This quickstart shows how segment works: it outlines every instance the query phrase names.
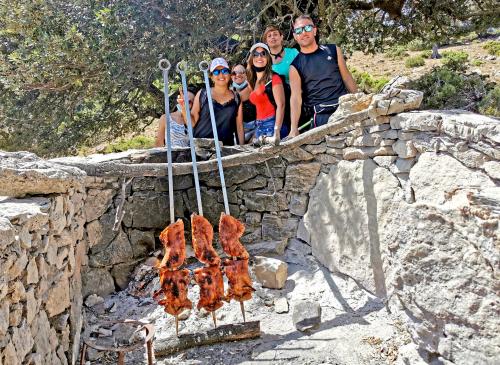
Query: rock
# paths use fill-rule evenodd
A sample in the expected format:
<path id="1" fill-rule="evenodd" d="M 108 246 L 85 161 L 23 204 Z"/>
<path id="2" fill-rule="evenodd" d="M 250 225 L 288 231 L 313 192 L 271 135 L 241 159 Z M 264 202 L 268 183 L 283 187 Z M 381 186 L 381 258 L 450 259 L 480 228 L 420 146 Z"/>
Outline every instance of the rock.
<path id="1" fill-rule="evenodd" d="M 150 192 L 146 191 L 134 192 L 127 200 L 124 206 L 125 212 L 123 222 L 127 227 L 140 228 L 151 228 L 164 229 L 169 223 L 169 209 L 169 198 L 167 193 Z M 174 192 L 175 217 L 183 216 L 184 208 L 182 196 L 181 192 Z"/>
<path id="2" fill-rule="evenodd" d="M 293 191 L 303 193 L 308 193 L 309 191 L 314 185 L 320 169 L 322 164 L 316 163 L 304 163 L 306 164 L 289 165 L 286 170 L 286 174 L 285 189 L 289 191 Z"/>
<path id="3" fill-rule="evenodd" d="M 19 277 L 24 271 L 28 263 L 28 258 L 25 252 L 23 251 L 20 256 L 16 259 L 15 260 L 13 264 L 8 270 L 8 277 L 11 281 Z"/>
<path id="4" fill-rule="evenodd" d="M 280 297 L 282 298 L 275 299 L 274 302 L 275 312 L 279 314 L 284 313 L 288 313 L 289 309 L 289 307 L 287 299 L 284 297 Z"/>
<path id="5" fill-rule="evenodd" d="M 116 238 L 108 245 L 96 245 L 91 250 L 89 262 L 92 267 L 103 267 L 129 261 L 133 258 L 133 251 L 127 236 L 121 229 Z"/>
<path id="6" fill-rule="evenodd" d="M 16 327 L 20 325 L 23 318 L 23 305 L 20 303 L 16 303 L 11 305 L 10 309 L 9 320 L 9 327 Z"/>
<path id="7" fill-rule="evenodd" d="M 485 162 L 483 166 L 482 166 L 488 176 L 489 176 L 494 179 L 500 180 L 500 162 L 496 161 L 488 161 L 490 162 Z"/>
<path id="8" fill-rule="evenodd" d="M 2 152 L 0 154 L 0 196 L 21 197 L 28 195 L 37 195 L 68 192 L 71 189 L 82 189 L 84 179 L 87 174 L 75 167 L 64 166 L 53 162 L 42 160 L 34 154 L 27 152 Z"/>
<path id="9" fill-rule="evenodd" d="M 267 186 L 268 184 L 268 178 L 261 175 L 259 175 L 245 182 L 238 187 L 242 190 L 252 190 L 261 189 Z"/>
<path id="10" fill-rule="evenodd" d="M 412 158 L 406 159 L 398 158 L 395 162 L 395 164 L 391 166 L 390 170 L 394 173 L 396 174 L 403 173 L 408 173 L 413 165 L 414 165 L 416 161 Z"/>
<path id="11" fill-rule="evenodd" d="M 390 122 L 391 128 L 396 129 L 400 129 L 404 131 L 436 131 L 440 128 L 442 121 L 442 116 L 438 112 L 422 111 L 414 111 L 416 112 L 401 113 L 390 118 Z"/>
<path id="12" fill-rule="evenodd" d="M 118 232 L 113 231 L 112 228 L 114 224 L 116 211 L 112 210 L 102 216 L 97 220 L 87 223 L 86 228 L 88 238 L 89 248 L 91 248 L 96 245 L 107 245 L 117 236 Z"/>
<path id="13" fill-rule="evenodd" d="M 302 216 L 306 213 L 309 198 L 308 195 L 304 194 L 299 194 L 293 193 L 290 198 L 289 209 L 290 213 L 294 214 L 295 215 Z"/>
<path id="14" fill-rule="evenodd" d="M 402 90 L 395 88 L 393 88 L 386 93 L 373 96 L 368 111 L 369 116 L 372 118 L 382 115 L 387 115 L 400 113 L 404 111 L 418 109 L 423 99 L 423 92 L 414 90 Z"/>
<path id="15" fill-rule="evenodd" d="M 50 353 L 52 349 L 51 350 L 50 342 L 49 338 L 50 326 L 46 312 L 42 308 L 39 312 L 35 318 L 32 327 L 33 336 L 35 341 L 36 352 L 43 356 Z"/>
<path id="16" fill-rule="evenodd" d="M 245 215 L 245 226 L 253 226 L 257 225 L 261 222 L 262 216 L 261 218 L 261 213 L 257 212 L 247 212 Z"/>
<path id="17" fill-rule="evenodd" d="M 17 357 L 20 359 L 24 359 L 31 350 L 34 344 L 34 341 L 29 327 L 25 321 L 21 327 L 14 327 L 12 331 L 12 342 L 15 346 Z"/>
<path id="18" fill-rule="evenodd" d="M 377 157 L 373 157 L 374 162 L 381 167 L 383 167 L 389 169 L 390 167 L 397 158 L 396 156 L 375 156 Z"/>
<path id="19" fill-rule="evenodd" d="M 104 303 L 104 299 L 101 297 L 95 294 L 90 294 L 85 300 L 85 306 L 90 307 L 92 307 L 99 304 Z"/>
<path id="20" fill-rule="evenodd" d="M 287 238 L 283 238 L 285 239 L 274 241 L 266 241 L 248 244 L 246 247 L 247 250 L 251 256 L 279 256 L 283 255 L 287 246 L 288 240 Z"/>
<path id="21" fill-rule="evenodd" d="M 155 246 L 155 239 L 153 231 L 130 230 L 129 233 L 130 242 L 133 252 L 133 257 L 139 258 L 146 257 L 150 252 L 154 250 Z"/>
<path id="22" fill-rule="evenodd" d="M 8 342 L 7 346 L 4 349 L 1 358 L 3 358 L 4 364 L 17 364 L 21 363 L 22 359 L 18 359 L 15 348 L 12 342 Z"/>
<path id="23" fill-rule="evenodd" d="M 382 88 L 381 93 L 389 93 L 391 90 L 396 89 L 405 89 L 410 85 L 411 81 L 411 79 L 405 76 L 401 76 L 399 75 L 394 77 Z"/>
<path id="24" fill-rule="evenodd" d="M 87 222 L 93 221 L 103 215 L 111 205 L 114 192 L 112 189 L 105 189 L 101 190 L 95 189 L 89 189 L 87 192 L 87 197 L 84 209 L 85 214 Z"/>
<path id="25" fill-rule="evenodd" d="M 442 204 L 447 198 L 448 194 L 454 194 L 456 190 L 461 190 L 467 187 L 492 187 L 495 185 L 486 174 L 469 169 L 451 156 L 444 154 L 437 154 L 433 152 L 426 152 L 421 155 L 415 165 L 410 172 L 410 182 L 415 194 L 415 198 L 417 202 L 433 202 L 437 204 Z"/>
<path id="26" fill-rule="evenodd" d="M 295 305 L 293 309 L 292 319 L 295 326 L 299 331 L 306 331 L 313 330 L 319 327 L 321 323 L 321 308 L 318 303 L 314 302 L 303 301 Z"/>
<path id="27" fill-rule="evenodd" d="M 3 336 L 6 334 L 9 326 L 9 309 L 10 305 L 9 301 L 6 300 L 0 303 L 0 335 Z"/>
<path id="28" fill-rule="evenodd" d="M 91 294 L 96 294 L 100 296 L 105 296 L 115 291 L 115 287 L 113 278 L 107 269 L 96 269 L 88 268 L 83 272 L 82 279 L 82 295 L 84 298 Z"/>
<path id="29" fill-rule="evenodd" d="M 326 143 L 319 143 L 321 144 L 313 145 L 315 144 L 307 145 L 304 148 L 304 150 L 314 155 L 325 153 L 327 148 Z"/>
<path id="30" fill-rule="evenodd" d="M 244 203 L 247 208 L 252 211 L 263 212 L 275 212 L 283 210 L 287 210 L 288 206 L 286 195 L 283 193 L 279 192 L 272 195 L 274 193 L 267 191 L 252 191 L 250 192 L 245 192 L 243 197 Z"/>
<path id="31" fill-rule="evenodd" d="M 274 289 L 282 289 L 284 286 L 287 279 L 287 264 L 280 260 L 274 258 L 270 258 L 259 256 L 255 257 L 254 273 L 257 279 L 262 285 L 264 287 Z"/>
<path id="32" fill-rule="evenodd" d="M 214 226 L 218 226 L 219 221 L 221 212 L 224 211 L 224 205 L 218 201 L 218 195 L 220 190 L 208 189 L 201 187 L 201 197 L 203 208 L 203 214 L 206 219 Z M 198 212 L 197 199 L 195 189 L 190 189 L 187 193 L 187 199 L 185 199 L 185 204 L 190 212 Z M 183 214 L 179 215 L 183 217 Z"/>
<path id="33" fill-rule="evenodd" d="M 0 217 L 3 217 L 7 219 L 13 224 L 18 225 L 33 232 L 34 231 L 42 230 L 44 226 L 48 223 L 49 217 L 48 213 L 50 206 L 50 199 L 39 197 L 24 199 L 18 199 L 0 196 Z"/>
<path id="34" fill-rule="evenodd" d="M 398 140 L 397 142 L 392 145 L 393 150 L 397 153 L 399 157 L 405 159 L 415 157 L 417 153 L 417 151 L 413 144 L 413 142 L 411 141 Z"/>
<path id="35" fill-rule="evenodd" d="M 371 159 L 354 161 L 340 161 L 336 168 L 332 168 L 329 174 L 321 174 L 315 187 L 310 193 L 309 208 L 304 217 L 304 227 L 310 237 L 310 242 L 313 255 L 330 270 L 340 272 L 350 276 L 359 282 L 366 288 L 381 297 L 386 296 L 386 287 L 384 275 L 384 263 L 381 258 L 385 256 L 386 249 L 380 240 L 380 231 L 384 229 L 384 222 L 395 200 L 402 196 L 398 180 L 387 170 L 376 165 Z"/>
<path id="36" fill-rule="evenodd" d="M 345 141 L 346 137 L 344 136 L 326 136 L 326 143 L 327 147 L 341 149 L 345 147 L 346 146 L 346 142 Z"/>
<path id="37" fill-rule="evenodd" d="M 311 246 L 310 246 L 300 239 L 294 238 L 293 238 L 289 240 L 287 247 L 287 251 L 289 250 L 294 252 L 302 256 L 304 256 L 311 255 L 312 251 Z"/>
<path id="38" fill-rule="evenodd" d="M 49 317 L 52 317 L 61 313 L 70 306 L 69 282 L 67 275 L 63 275 L 51 288 L 49 288 L 47 300 L 45 304 L 45 308 Z"/>
<path id="39" fill-rule="evenodd" d="M 15 238 L 15 232 L 13 227 L 9 220 L 6 218 L 0 217 L 0 250 L 3 250 L 7 248 L 7 246 L 14 242 Z"/>
<path id="40" fill-rule="evenodd" d="M 27 291 L 26 296 L 26 319 L 28 324 L 31 324 L 38 312 L 38 304 L 36 298 L 35 300 L 34 288 L 31 288 Z"/>
<path id="41" fill-rule="evenodd" d="M 383 138 L 380 135 L 376 134 L 366 134 L 361 136 L 354 139 L 352 143 L 352 146 L 359 147 L 363 147 L 378 146 Z"/>
<path id="42" fill-rule="evenodd" d="M 373 96 L 373 94 L 355 93 L 357 94 L 348 94 L 344 95 L 339 98 L 339 106 L 334 114 L 336 118 L 337 117 L 347 116 L 351 114 L 365 110 L 369 107 Z"/>
<path id="43" fill-rule="evenodd" d="M 314 155 L 306 151 L 299 147 L 288 151 L 284 152 L 282 156 L 284 158 L 290 163 L 297 162 L 301 161 L 300 162 L 312 160 L 314 157 Z"/>
<path id="44" fill-rule="evenodd" d="M 64 200 L 63 196 L 56 196 L 53 200 L 49 217 L 49 225 L 52 232 L 57 235 L 61 234 L 66 225 L 66 218 L 64 210 Z"/>
<path id="45" fill-rule="evenodd" d="M 131 263 L 129 264 L 119 264 L 112 267 L 111 274 L 115 281 L 115 283 L 121 290 L 126 289 L 130 281 L 130 275 L 134 269 L 136 264 L 135 263 Z"/>

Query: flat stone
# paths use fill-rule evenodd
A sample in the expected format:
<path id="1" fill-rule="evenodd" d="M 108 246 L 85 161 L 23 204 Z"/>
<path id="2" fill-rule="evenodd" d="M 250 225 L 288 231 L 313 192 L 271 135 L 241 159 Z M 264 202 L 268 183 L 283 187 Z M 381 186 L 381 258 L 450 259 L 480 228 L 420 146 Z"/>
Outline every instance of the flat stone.
<path id="1" fill-rule="evenodd" d="M 259 256 L 255 256 L 255 264 L 253 268 L 257 280 L 261 283 L 263 287 L 274 289 L 282 289 L 284 286 L 288 275 L 287 271 L 288 265 L 284 262 L 280 260 L 274 258 L 270 258 Z"/>
<path id="2" fill-rule="evenodd" d="M 89 257 L 90 265 L 94 267 L 103 267 L 120 263 L 126 262 L 132 259 L 134 255 L 128 236 L 121 230 L 118 235 L 109 245 L 97 245 L 92 248 Z"/>
<path id="3" fill-rule="evenodd" d="M 345 141 L 346 137 L 344 136 L 326 136 L 326 143 L 327 147 L 341 149 L 347 146 Z"/>
<path id="4" fill-rule="evenodd" d="M 321 167 L 321 163 L 305 163 L 307 164 L 289 165 L 286 170 L 286 174 L 285 189 L 289 191 L 293 191 L 303 193 L 308 193 L 310 189 L 314 186 L 318 174 Z"/>
<path id="5" fill-rule="evenodd" d="M 130 275 L 134 269 L 136 265 L 135 263 L 127 264 L 120 264 L 113 266 L 112 270 L 111 271 L 111 275 L 113 276 L 115 283 L 121 290 L 126 289 L 130 281 Z"/>
<path id="6" fill-rule="evenodd" d="M 378 146 L 383 138 L 380 135 L 376 134 L 365 134 L 365 135 L 355 138 L 352 143 L 352 146 L 359 147 L 363 147 Z"/>
<path id="7" fill-rule="evenodd" d="M 20 303 L 16 303 L 11 305 L 10 309 L 9 320 L 9 327 L 16 327 L 20 325 L 23 318 L 23 305 Z"/>
<path id="8" fill-rule="evenodd" d="M 248 210 L 260 212 L 275 212 L 288 209 L 288 205 L 285 193 L 278 192 L 274 194 L 269 191 L 265 190 L 263 191 L 257 191 L 245 192 L 243 197 L 244 203 Z"/>
<path id="9" fill-rule="evenodd" d="M 9 301 L 6 300 L 0 303 L 0 335 L 3 336 L 6 334 L 9 327 L 9 309 L 10 305 Z"/>
<path id="10" fill-rule="evenodd" d="M 40 230 L 49 222 L 49 216 L 48 212 L 51 204 L 50 199 L 39 197 L 22 199 L 18 199 L 6 197 L 0 197 L 0 217 L 3 217 L 7 219 L 13 224 L 25 227 L 30 231 L 35 231 Z"/>
<path id="11" fill-rule="evenodd" d="M 315 156 L 315 161 L 327 166 L 335 164 L 339 162 L 341 160 L 337 157 L 329 154 L 319 154 Z"/>
<path id="12" fill-rule="evenodd" d="M 0 217 L 0 250 L 3 250 L 15 240 L 15 233 L 14 228 L 8 219 L 3 217 Z"/>
<path id="13" fill-rule="evenodd" d="M 93 221 L 103 215 L 111 205 L 114 192 L 112 189 L 89 189 L 87 192 L 87 197 L 84 210 L 87 222 Z"/>
<path id="14" fill-rule="evenodd" d="M 19 364 L 22 360 L 23 359 L 19 360 L 17 356 L 15 348 L 12 342 L 10 341 L 4 349 L 2 355 L 4 363 L 5 364 Z"/>
<path id="15" fill-rule="evenodd" d="M 258 212 L 247 212 L 245 215 L 245 226 L 254 226 L 260 223 L 262 218 L 262 214 Z"/>
<path id="16" fill-rule="evenodd" d="M 127 200 L 124 206 L 125 212 L 123 222 L 127 227 L 138 228 L 151 228 L 164 229 L 169 223 L 169 198 L 167 193 L 161 193 L 149 191 L 134 192 Z M 184 206 L 181 192 L 174 192 L 174 211 L 176 217 L 183 216 L 184 210 Z"/>
<path id="17" fill-rule="evenodd" d="M 285 159 L 290 163 L 301 161 L 307 161 L 311 160 L 315 157 L 312 153 L 308 152 L 303 149 L 299 147 L 288 151 L 284 152 L 282 156 Z"/>
<path id="18" fill-rule="evenodd" d="M 34 324 L 32 324 L 34 338 L 35 340 L 35 346 L 36 352 L 44 356 L 52 351 L 49 338 L 50 324 L 46 312 L 42 308 L 34 320 Z"/>
<path id="19" fill-rule="evenodd" d="M 396 156 L 374 156 L 373 159 L 377 165 L 388 169 L 394 162 L 397 158 Z"/>
<path id="20" fill-rule="evenodd" d="M 494 179 L 496 179 L 500 180 L 500 162 L 496 161 L 488 161 L 490 162 L 485 162 L 482 167 L 485 171 L 487 175 Z"/>
<path id="21" fill-rule="evenodd" d="M 321 308 L 319 304 L 315 302 L 304 301 L 298 303 L 294 305 L 292 317 L 295 327 L 300 331 L 306 331 L 313 330 L 319 327 L 321 323 Z"/>
<path id="22" fill-rule="evenodd" d="M 412 141 L 409 141 L 399 140 L 394 144 L 392 145 L 392 149 L 397 153 L 400 158 L 405 158 L 403 159 L 415 157 L 417 153 L 417 151 Z"/>
<path id="23" fill-rule="evenodd" d="M 91 248 L 96 245 L 107 245 L 117 236 L 118 232 L 113 231 L 112 228 L 114 224 L 116 211 L 111 209 L 97 220 L 87 223 L 86 228 L 89 246 Z"/>
<path id="24" fill-rule="evenodd" d="M 290 213 L 295 214 L 293 215 L 303 216 L 306 212 L 309 199 L 308 195 L 304 194 L 301 194 L 293 193 L 290 198 L 289 209 Z"/>
<path id="25" fill-rule="evenodd" d="M 281 297 L 274 300 L 274 304 L 275 312 L 279 314 L 284 313 L 288 313 L 289 309 L 289 305 L 287 300 L 285 297 Z"/>
<path id="26" fill-rule="evenodd" d="M 401 113 L 390 118 L 390 122 L 391 128 L 396 129 L 401 129 L 405 131 L 436 131 L 440 125 L 442 121 L 442 117 L 438 113 L 426 111 L 417 111 L 413 112 Z"/>
<path id="27" fill-rule="evenodd" d="M 316 145 L 310 144 L 312 145 L 306 145 L 304 148 L 304 150 L 314 155 L 319 154 L 325 153 L 327 148 L 326 143 L 321 143 Z"/>
<path id="28" fill-rule="evenodd" d="M 26 269 L 27 271 L 27 284 L 35 284 L 39 282 L 38 270 L 35 257 L 34 259 L 33 257 L 29 262 Z"/>
<path id="29" fill-rule="evenodd" d="M 35 293 L 34 288 L 31 288 L 27 291 L 26 296 L 26 319 L 28 324 L 31 324 L 38 312 L 38 304 L 36 299 L 35 298 Z"/>
<path id="30" fill-rule="evenodd" d="M 63 275 L 61 279 L 57 282 L 50 288 L 49 288 L 47 300 L 45 304 L 45 308 L 49 317 L 52 317 L 61 313 L 70 306 L 69 282 L 67 276 Z"/>
<path id="31" fill-rule="evenodd" d="M 82 274 L 82 295 L 85 299 L 89 294 L 96 294 L 103 297 L 115 291 L 115 287 L 113 278 L 107 269 L 99 269 L 87 268 Z"/>
<path id="32" fill-rule="evenodd" d="M 90 294 L 85 300 L 85 306 L 90 307 L 92 307 L 96 305 L 104 303 L 104 299 L 98 295 L 94 294 Z"/>
<path id="33" fill-rule="evenodd" d="M 396 174 L 403 173 L 408 173 L 416 161 L 414 158 L 405 159 L 401 158 L 398 158 L 395 162 L 395 164 L 391 166 L 391 171 Z"/>
<path id="34" fill-rule="evenodd" d="M 268 184 L 268 178 L 261 175 L 259 175 L 241 184 L 239 187 L 242 190 L 254 190 L 263 188 L 267 186 Z"/>
<path id="35" fill-rule="evenodd" d="M 23 251 L 20 256 L 14 261 L 13 265 L 9 268 L 8 273 L 9 280 L 13 280 L 19 277 L 24 271 L 28 263 L 28 258 L 25 252 Z"/>
<path id="36" fill-rule="evenodd" d="M 283 255 L 287 246 L 288 240 L 287 238 L 283 238 L 285 239 L 274 241 L 267 241 L 252 243 L 247 245 L 246 248 L 251 256 L 279 256 Z"/>
<path id="37" fill-rule="evenodd" d="M 129 233 L 130 243 L 132 247 L 134 257 L 139 258 L 146 257 L 155 247 L 155 239 L 153 231 L 131 230 Z"/>
<path id="38" fill-rule="evenodd" d="M 34 344 L 33 338 L 31 334 L 30 328 L 27 323 L 24 322 L 21 327 L 17 327 L 13 328 L 12 333 L 12 342 L 15 346 L 17 357 L 20 359 L 24 359 L 26 355 L 30 352 Z"/>
<path id="39" fill-rule="evenodd" d="M 49 219 L 49 226 L 51 230 L 54 234 L 60 234 L 63 230 L 67 223 L 65 214 L 64 209 L 64 200 L 63 196 L 57 196 L 52 201 Z"/>

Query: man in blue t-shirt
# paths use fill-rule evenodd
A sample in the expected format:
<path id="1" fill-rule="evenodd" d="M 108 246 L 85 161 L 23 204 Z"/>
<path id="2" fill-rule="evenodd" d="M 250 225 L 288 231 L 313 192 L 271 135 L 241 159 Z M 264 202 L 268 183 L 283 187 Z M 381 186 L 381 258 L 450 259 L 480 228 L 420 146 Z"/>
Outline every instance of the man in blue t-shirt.
<path id="1" fill-rule="evenodd" d="M 268 45 L 273 63 L 272 67 L 273 71 L 285 77 L 286 82 L 289 83 L 289 69 L 292 62 L 299 52 L 294 48 L 289 48 L 283 47 L 283 39 L 284 39 L 282 31 L 274 25 L 270 25 L 265 28 L 262 38 L 262 41 Z"/>
<path id="2" fill-rule="evenodd" d="M 293 26 L 294 38 L 300 46 L 300 51 L 291 64 L 289 73 L 291 92 L 291 130 L 289 136 L 293 137 L 299 134 L 298 125 L 301 114 L 301 109 L 307 111 L 313 115 L 313 127 L 326 124 L 330 116 L 337 109 L 339 96 L 357 91 L 357 85 L 347 67 L 341 49 L 334 44 L 318 45 L 315 38 L 318 30 L 310 17 L 303 14 L 296 19 Z"/>

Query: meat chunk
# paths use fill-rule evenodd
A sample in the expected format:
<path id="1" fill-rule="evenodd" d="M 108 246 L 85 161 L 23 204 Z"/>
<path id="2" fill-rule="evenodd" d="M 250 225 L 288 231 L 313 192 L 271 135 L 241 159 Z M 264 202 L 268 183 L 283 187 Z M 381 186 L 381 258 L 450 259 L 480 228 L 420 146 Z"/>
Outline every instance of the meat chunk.
<path id="1" fill-rule="evenodd" d="M 213 239 L 213 228 L 207 219 L 202 216 L 193 213 L 191 216 L 192 234 L 192 240 L 194 252 L 197 259 L 201 262 L 210 266 L 216 266 L 220 265 L 221 260 L 212 245 Z"/>
<path id="2" fill-rule="evenodd" d="M 242 259 L 249 259 L 249 254 L 239 240 L 243 234 L 245 229 L 244 225 L 238 220 L 230 215 L 226 215 L 225 213 L 221 213 L 219 224 L 219 239 L 221 243 L 223 249 L 226 254 L 232 257 L 236 257 Z"/>
<path id="3" fill-rule="evenodd" d="M 190 275 L 189 270 L 185 269 L 171 271 L 165 268 L 160 268 L 160 284 L 161 288 L 153 294 L 153 298 L 158 301 L 158 304 L 163 305 L 165 312 L 175 316 L 181 313 L 183 310 L 192 308 L 192 303 L 187 296 L 190 279 Z"/>
<path id="4" fill-rule="evenodd" d="M 175 223 L 171 224 L 162 231 L 159 237 L 165 249 L 165 254 L 163 259 L 159 265 L 160 268 L 165 267 L 171 270 L 179 268 L 185 262 L 186 253 L 184 231 L 184 222 L 179 218 Z"/>
<path id="5" fill-rule="evenodd" d="M 226 298 L 229 300 L 233 299 L 242 302 L 251 299 L 252 292 L 256 290 L 252 287 L 252 283 L 248 269 L 248 259 L 233 260 L 225 259 L 223 264 L 225 273 L 228 279 L 229 287 L 226 293 Z"/>
<path id="6" fill-rule="evenodd" d="M 211 266 L 195 269 L 194 274 L 195 280 L 200 287 L 200 298 L 197 307 L 198 309 L 203 308 L 210 312 L 212 312 L 219 308 L 223 305 L 222 301 L 226 299 L 224 295 L 224 284 L 221 269 L 217 266 Z"/>

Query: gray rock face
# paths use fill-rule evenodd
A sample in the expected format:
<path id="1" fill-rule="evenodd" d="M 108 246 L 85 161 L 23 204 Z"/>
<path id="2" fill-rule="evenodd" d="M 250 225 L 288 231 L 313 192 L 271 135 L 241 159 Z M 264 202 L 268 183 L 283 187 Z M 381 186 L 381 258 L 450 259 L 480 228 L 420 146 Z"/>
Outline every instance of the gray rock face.
<path id="1" fill-rule="evenodd" d="M 321 323 L 321 308 L 319 304 L 315 302 L 311 302 L 303 301 L 305 302 L 300 302 L 294 306 L 292 318 L 295 326 L 299 331 L 306 331 L 313 330 L 319 327 Z"/>
<path id="2" fill-rule="evenodd" d="M 301 164 L 288 166 L 286 173 L 285 189 L 291 191 L 306 193 L 310 190 L 315 183 L 318 174 L 322 164 L 316 163 L 307 163 L 305 164 Z"/>
<path id="3" fill-rule="evenodd" d="M 8 219 L 1 217 L 0 218 L 0 249 L 4 249 L 15 240 L 15 234 L 14 229 L 12 225 Z"/>
<path id="4" fill-rule="evenodd" d="M 123 220 L 124 224 L 129 227 L 140 228 L 156 228 L 160 229 L 166 227 L 169 223 L 169 199 L 167 193 L 147 192 L 136 192 L 130 197 L 124 207 L 125 213 Z M 178 192 L 174 193 L 175 217 L 182 216 L 184 212 L 182 194 Z"/>
<path id="5" fill-rule="evenodd" d="M 364 286 L 381 297 L 386 296 L 386 290 L 384 276 L 384 265 L 382 258 L 386 249 L 380 239 L 380 230 L 383 230 L 384 221 L 394 199 L 399 192 L 399 182 L 390 172 L 383 168 L 378 167 L 372 160 L 352 161 L 342 161 L 327 174 L 320 175 L 317 185 L 311 190 L 308 211 L 304 217 L 304 225 L 309 234 L 313 255 L 322 263 L 332 271 L 337 271 L 348 275 L 356 279 Z"/>
<path id="6" fill-rule="evenodd" d="M 90 294 L 96 294 L 103 297 L 115 291 L 115 287 L 113 278 L 107 269 L 97 269 L 87 268 L 82 274 L 82 297 L 85 298 Z"/>
<path id="7" fill-rule="evenodd" d="M 121 230 L 113 241 L 107 245 L 102 244 L 96 245 L 91 249 L 90 265 L 94 267 L 104 267 L 120 263 L 126 262 L 135 256 L 127 235 Z"/>

